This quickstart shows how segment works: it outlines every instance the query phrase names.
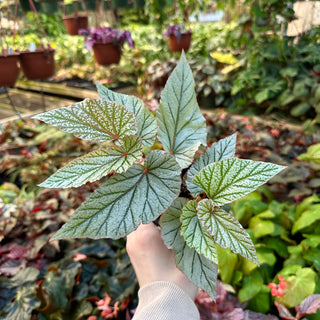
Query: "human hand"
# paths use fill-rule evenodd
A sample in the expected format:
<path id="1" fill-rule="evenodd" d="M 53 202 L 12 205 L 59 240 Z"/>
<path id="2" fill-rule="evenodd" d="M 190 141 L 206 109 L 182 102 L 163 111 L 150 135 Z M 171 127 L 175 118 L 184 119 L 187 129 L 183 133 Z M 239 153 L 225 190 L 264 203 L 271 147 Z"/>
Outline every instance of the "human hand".
<path id="1" fill-rule="evenodd" d="M 155 224 L 150 223 L 148 224 L 142 224 L 133 232 L 127 236 L 127 251 L 130 259 L 135 271 L 140 287 L 141 287 L 155 281 L 170 281 L 175 283 L 182 289 L 194 300 L 197 293 L 198 289 L 187 277 L 186 275 L 177 268 L 174 258 L 174 252 L 168 249 L 164 243 L 159 229 Z"/>

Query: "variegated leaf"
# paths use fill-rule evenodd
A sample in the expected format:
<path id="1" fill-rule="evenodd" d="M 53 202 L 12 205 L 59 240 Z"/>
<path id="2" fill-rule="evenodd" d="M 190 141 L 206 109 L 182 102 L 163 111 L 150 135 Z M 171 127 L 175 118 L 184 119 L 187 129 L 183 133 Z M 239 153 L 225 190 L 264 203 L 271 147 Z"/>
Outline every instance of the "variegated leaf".
<path id="1" fill-rule="evenodd" d="M 286 167 L 270 163 L 234 158 L 227 158 L 229 159 L 224 159 L 219 162 L 210 164 L 202 169 L 199 173 L 195 175 L 192 181 L 199 186 L 216 205 L 223 205 L 239 199 L 253 191 L 265 183 L 275 175 Z"/>
<path id="2" fill-rule="evenodd" d="M 96 150 L 84 156 L 78 158 L 72 161 L 64 167 L 52 175 L 46 180 L 40 184 L 41 187 L 54 188 L 62 188 L 77 187 L 87 182 L 93 182 L 98 180 L 112 171 L 119 173 L 124 172 L 136 162 L 141 160 L 142 156 L 142 146 L 140 137 L 136 135 L 131 136 L 127 136 L 122 139 L 123 144 L 119 146 L 117 145 L 112 145 L 102 149 Z"/>
<path id="3" fill-rule="evenodd" d="M 181 234 L 184 238 L 188 246 L 194 248 L 200 254 L 217 264 L 218 262 L 217 251 L 215 242 L 213 238 L 202 225 L 197 215 L 197 208 L 198 202 L 194 200 L 190 201 L 183 207 L 182 214 L 180 217 L 181 224 Z"/>
<path id="4" fill-rule="evenodd" d="M 210 199 L 204 199 L 198 203 L 197 211 L 199 219 L 207 231 L 215 240 L 217 244 L 224 248 L 230 247 L 231 251 L 237 253 L 258 265 L 259 263 L 254 245 L 249 235 L 237 220 L 231 214 L 220 208 L 214 206 L 214 202 Z"/>
<path id="5" fill-rule="evenodd" d="M 120 174 L 116 174 L 108 179 L 105 185 L 100 187 L 86 200 L 69 220 L 55 235 L 52 239 L 77 238 L 81 238 L 85 237 L 97 239 L 100 238 L 112 238 L 116 239 L 124 236 L 136 229 L 142 223 L 146 224 L 154 220 L 168 208 L 176 197 L 179 195 L 181 182 L 180 173 L 180 169 L 173 156 L 159 150 L 154 150 L 146 156 L 144 165 L 135 164 L 124 173 Z"/>
<path id="6" fill-rule="evenodd" d="M 194 155 L 200 144 L 206 145 L 206 125 L 205 120 L 201 113 L 197 103 L 194 87 L 195 86 L 191 70 L 184 54 L 182 54 L 179 63 L 170 76 L 162 93 L 160 106 L 157 112 L 157 119 L 159 128 L 158 137 L 163 146 L 164 150 L 174 155 L 177 161 L 182 168 L 186 168 L 192 163 Z"/>
<path id="7" fill-rule="evenodd" d="M 138 126 L 138 133 L 142 139 L 143 145 L 151 147 L 154 144 L 158 128 L 155 118 L 153 115 L 144 104 L 143 101 L 136 97 L 114 92 L 108 89 L 100 83 L 96 82 L 97 90 L 101 98 L 108 100 L 114 101 L 118 103 L 127 107 L 131 111 L 135 114 L 137 120 Z"/>
<path id="8" fill-rule="evenodd" d="M 129 135 L 133 135 L 137 133 L 137 126 L 134 114 L 125 107 L 115 102 L 112 102 L 101 99 L 85 99 L 84 101 L 77 103 L 68 107 L 64 107 L 59 109 L 54 109 L 44 113 L 34 116 L 37 119 L 58 127 L 65 132 L 71 133 L 84 140 L 95 140 L 100 141 L 117 140 Z"/>
<path id="9" fill-rule="evenodd" d="M 235 153 L 236 143 L 236 139 L 237 135 L 235 134 L 220 140 L 217 142 L 212 144 L 212 146 L 206 150 L 206 152 L 202 155 L 195 162 L 188 171 L 187 178 L 186 182 L 188 189 L 195 198 L 199 193 L 204 192 L 201 188 L 192 182 L 194 175 L 198 173 L 204 167 L 211 163 L 217 162 L 223 159 L 228 158 L 234 157 Z"/>
<path id="10" fill-rule="evenodd" d="M 194 248 L 189 247 L 180 233 L 181 227 L 180 216 L 182 213 L 182 209 L 187 201 L 185 198 L 177 198 L 171 206 L 163 215 L 160 220 L 161 230 L 162 237 L 167 247 L 174 250 L 177 267 L 196 285 L 206 291 L 215 301 L 217 281 L 217 265 L 196 252 Z"/>

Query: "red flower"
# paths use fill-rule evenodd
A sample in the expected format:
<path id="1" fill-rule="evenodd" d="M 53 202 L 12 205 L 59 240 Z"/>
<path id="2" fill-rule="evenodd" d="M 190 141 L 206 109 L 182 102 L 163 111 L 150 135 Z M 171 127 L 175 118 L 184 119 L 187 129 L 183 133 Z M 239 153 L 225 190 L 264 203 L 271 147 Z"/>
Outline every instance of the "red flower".
<path id="1" fill-rule="evenodd" d="M 96 303 L 97 305 L 98 310 L 101 310 L 101 316 L 105 318 L 106 319 L 117 317 L 119 309 L 119 301 L 115 302 L 114 307 L 110 306 L 111 299 L 109 295 L 106 292 L 105 294 L 105 298 L 100 300 Z"/>
<path id="2" fill-rule="evenodd" d="M 273 136 L 278 137 L 280 136 L 280 131 L 277 129 L 271 129 L 270 131 Z"/>
<path id="3" fill-rule="evenodd" d="M 87 258 L 87 255 L 79 253 L 75 253 L 73 256 L 73 260 L 75 261 L 79 261 L 83 260 Z"/>
<path id="4" fill-rule="evenodd" d="M 279 281 L 279 284 L 271 283 L 268 284 L 269 289 L 270 288 L 272 296 L 276 296 L 283 297 L 283 289 L 284 291 L 286 287 L 286 283 L 285 280 L 283 276 L 279 275 L 278 277 Z"/>

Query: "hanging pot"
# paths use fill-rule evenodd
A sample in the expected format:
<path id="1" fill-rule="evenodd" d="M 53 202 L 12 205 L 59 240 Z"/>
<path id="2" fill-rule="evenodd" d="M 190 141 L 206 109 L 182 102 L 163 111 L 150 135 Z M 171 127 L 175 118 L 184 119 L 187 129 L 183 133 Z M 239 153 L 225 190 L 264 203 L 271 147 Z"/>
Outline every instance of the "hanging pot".
<path id="1" fill-rule="evenodd" d="M 54 55 L 54 51 L 51 47 L 50 49 L 39 49 L 35 51 L 31 52 L 29 51 L 25 51 L 21 52 L 19 57 L 20 59 L 20 63 L 22 70 L 24 74 L 28 80 L 43 80 L 48 78 L 54 75 L 55 69 Z"/>
<path id="2" fill-rule="evenodd" d="M 18 60 L 19 62 L 19 54 L 17 53 L 12 53 L 14 54 L 4 55 L 0 55 L 0 87 L 4 86 L 13 87 L 15 83 L 19 73 Z"/>
<path id="3" fill-rule="evenodd" d="M 183 50 L 186 52 L 188 51 L 190 46 L 192 34 L 193 33 L 190 32 L 182 34 L 179 40 L 175 35 L 170 35 L 169 38 L 169 47 L 172 52 L 178 52 Z"/>
<path id="4" fill-rule="evenodd" d="M 67 16 L 63 18 L 67 31 L 70 35 L 78 35 L 78 31 L 81 29 L 86 29 L 88 26 L 88 15 L 76 15 L 74 16 Z"/>
<path id="5" fill-rule="evenodd" d="M 92 48 L 93 48 L 94 56 L 96 60 L 100 65 L 104 65 L 104 66 L 112 64 L 118 64 L 120 61 L 122 52 L 121 48 L 121 44 L 111 43 L 95 43 Z"/>

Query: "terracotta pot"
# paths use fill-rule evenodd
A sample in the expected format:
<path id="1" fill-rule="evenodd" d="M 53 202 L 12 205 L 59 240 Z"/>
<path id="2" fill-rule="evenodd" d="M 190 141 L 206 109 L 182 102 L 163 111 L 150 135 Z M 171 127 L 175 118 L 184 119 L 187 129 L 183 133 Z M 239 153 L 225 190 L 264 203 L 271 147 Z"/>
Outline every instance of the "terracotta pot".
<path id="1" fill-rule="evenodd" d="M 189 50 L 190 45 L 191 41 L 192 33 L 184 33 L 186 34 L 181 34 L 180 42 L 175 35 L 170 35 L 169 38 L 169 47 L 172 52 L 178 52 L 184 50 L 185 52 Z"/>
<path id="2" fill-rule="evenodd" d="M 0 87 L 4 86 L 13 87 L 15 83 L 19 73 L 18 60 L 19 62 L 19 56 L 18 52 L 13 54 L 7 55 L 0 55 Z"/>
<path id="3" fill-rule="evenodd" d="M 88 26 L 88 16 L 86 15 L 78 15 L 76 16 L 68 17 L 64 17 L 63 19 L 68 33 L 71 35 L 78 35 L 78 31 L 81 29 L 86 29 Z"/>
<path id="4" fill-rule="evenodd" d="M 117 64 L 120 62 L 122 50 L 121 52 L 121 46 L 120 44 L 108 43 L 95 43 L 92 48 L 93 48 L 94 56 L 96 60 L 100 65 L 104 65 Z"/>
<path id="5" fill-rule="evenodd" d="M 48 78 L 54 75 L 55 70 L 54 53 L 54 49 L 40 49 L 33 52 L 28 51 L 24 51 L 20 53 L 20 63 L 22 70 L 24 74 L 28 80 L 43 80 Z"/>

